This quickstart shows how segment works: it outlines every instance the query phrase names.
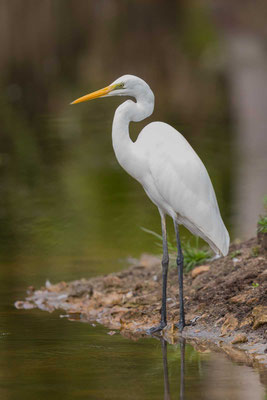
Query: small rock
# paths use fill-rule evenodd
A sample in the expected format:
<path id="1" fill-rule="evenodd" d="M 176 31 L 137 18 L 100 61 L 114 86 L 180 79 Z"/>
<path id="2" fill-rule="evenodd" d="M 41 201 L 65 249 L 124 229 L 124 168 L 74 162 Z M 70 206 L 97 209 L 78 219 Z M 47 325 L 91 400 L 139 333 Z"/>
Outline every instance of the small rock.
<path id="1" fill-rule="evenodd" d="M 109 331 L 107 334 L 112 336 L 116 334 L 116 331 Z"/>
<path id="2" fill-rule="evenodd" d="M 224 317 L 219 318 L 215 323 L 215 326 L 218 326 L 224 319 Z"/>
<path id="3" fill-rule="evenodd" d="M 253 319 L 252 316 L 249 316 L 243 320 L 240 324 L 240 328 L 241 328 L 247 325 L 251 325 L 253 323 Z"/>
<path id="4" fill-rule="evenodd" d="M 48 289 L 52 286 L 51 282 L 47 279 L 45 283 L 45 287 Z"/>
<path id="5" fill-rule="evenodd" d="M 209 265 L 204 265 L 196 267 L 192 270 L 191 274 L 192 278 L 194 278 L 203 273 L 209 271 L 210 267 Z"/>
<path id="6" fill-rule="evenodd" d="M 23 301 L 16 301 L 14 304 L 14 306 L 18 309 L 23 309 L 24 303 Z"/>
<path id="7" fill-rule="evenodd" d="M 267 323 L 267 306 L 264 306 L 261 305 L 254 307 L 252 311 L 253 319 L 254 317 L 253 329 L 257 329 L 260 326 L 266 323 Z"/>
<path id="8" fill-rule="evenodd" d="M 248 305 L 255 303 L 258 303 L 259 302 L 259 298 L 253 297 L 254 298 L 250 298 L 247 302 Z"/>
<path id="9" fill-rule="evenodd" d="M 238 326 L 238 320 L 231 314 L 226 314 L 224 323 L 221 328 L 221 332 L 222 336 L 226 335 L 231 331 L 235 330 Z"/>
<path id="10" fill-rule="evenodd" d="M 35 305 L 32 303 L 28 301 L 16 301 L 15 304 L 14 304 L 17 309 L 31 309 L 35 308 Z"/>
<path id="11" fill-rule="evenodd" d="M 178 330 L 177 326 L 173 323 L 172 323 L 169 328 L 167 325 L 167 330 L 169 330 L 170 335 L 173 335 L 175 331 L 176 332 Z"/>
<path id="12" fill-rule="evenodd" d="M 248 340 L 246 335 L 244 334 L 237 334 L 231 342 L 232 344 L 243 343 L 247 342 Z"/>
<path id="13" fill-rule="evenodd" d="M 142 289 L 143 285 L 141 283 L 137 283 L 134 288 L 134 291 L 138 291 L 138 290 Z"/>
<path id="14" fill-rule="evenodd" d="M 132 291 L 128 291 L 130 292 L 126 293 L 125 298 L 127 299 L 131 299 L 129 298 L 133 297 L 133 292 Z"/>
<path id="15" fill-rule="evenodd" d="M 122 281 L 119 277 L 111 275 L 107 275 L 103 280 L 104 286 L 105 288 L 110 287 L 120 287 L 122 285 Z"/>
<path id="16" fill-rule="evenodd" d="M 122 295 L 118 293 L 112 292 L 113 293 L 108 294 L 100 299 L 100 304 L 101 302 L 102 306 L 106 306 L 111 307 L 118 304 L 121 304 L 122 300 Z"/>
<path id="17" fill-rule="evenodd" d="M 30 295 L 32 295 L 33 294 L 35 290 L 34 286 L 29 286 L 27 290 L 27 294 Z"/>
<path id="18" fill-rule="evenodd" d="M 61 294 L 57 296 L 57 300 L 61 300 L 59 301 L 64 300 L 68 298 L 68 294 L 64 293 L 62 294 Z"/>
<path id="19" fill-rule="evenodd" d="M 244 293 L 242 294 L 240 294 L 232 297 L 229 301 L 232 303 L 238 303 L 240 304 L 246 302 L 248 295 L 249 294 Z"/>
<path id="20" fill-rule="evenodd" d="M 234 264 L 235 264 L 241 261 L 239 258 L 235 257 L 232 259 L 232 260 Z"/>
<path id="21" fill-rule="evenodd" d="M 248 359 L 247 355 L 244 351 L 232 346 L 233 345 L 229 344 L 222 342 L 221 341 L 220 346 L 231 358 L 233 360 L 238 363 L 242 363 L 246 364 L 248 363 Z"/>
<path id="22" fill-rule="evenodd" d="M 259 276 L 260 281 L 263 282 L 266 280 L 267 280 L 267 269 L 265 269 Z"/>
<path id="23" fill-rule="evenodd" d="M 145 267 L 152 267 L 157 266 L 161 264 L 161 259 L 155 256 L 147 254 L 142 254 L 140 260 L 140 265 L 144 266 Z"/>

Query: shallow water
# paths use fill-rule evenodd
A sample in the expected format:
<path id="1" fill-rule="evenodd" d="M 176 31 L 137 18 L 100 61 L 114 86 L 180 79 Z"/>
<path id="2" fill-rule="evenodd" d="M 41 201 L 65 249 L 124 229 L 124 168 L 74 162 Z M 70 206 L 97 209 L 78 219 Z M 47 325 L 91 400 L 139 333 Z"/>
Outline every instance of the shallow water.
<path id="1" fill-rule="evenodd" d="M 0 347 L 1 354 L 0 367 L 1 382 L 0 387 L 0 396 L 4 399 L 44 399 L 48 397 L 52 399 L 132 399 L 167 399 L 171 398 L 216 400 L 225 399 L 264 400 L 264 387 L 258 372 L 246 366 L 234 364 L 222 354 L 195 351 L 191 345 L 182 342 L 177 345 L 171 345 L 154 338 L 145 338 L 135 342 L 123 337 L 117 333 L 111 336 L 108 330 L 100 325 L 92 326 L 88 324 L 69 321 L 58 312 L 50 314 L 39 310 L 16 310 L 13 305 L 14 301 L 23 297 L 25 293 L 26 281 L 21 273 L 21 282 L 13 286 L 12 273 L 16 274 L 17 270 L 12 263 L 8 266 L 2 264 L 0 305 L 1 324 Z M 37 282 L 38 271 L 31 269 L 30 282 Z M 55 278 L 58 274 L 54 268 L 55 273 L 49 274 Z M 34 264 L 32 259 L 27 268 Z M 36 257 L 36 269 L 39 263 Z"/>
<path id="2" fill-rule="evenodd" d="M 82 323 L 73 323 L 64 319 L 59 319 L 57 314 L 49 315 L 36 311 L 18 311 L 7 309 L 6 313 L 2 312 L 2 332 L 0 344 L 2 357 L 0 363 L 1 380 L 0 389 L 1 398 L 16 399 L 44 399 L 48 397 L 52 399 L 126 399 L 166 399 L 170 398 L 191 399 L 264 399 L 264 390 L 257 373 L 249 367 L 235 365 L 220 354 L 206 353 L 202 354 L 195 351 L 190 345 L 185 345 L 184 351 L 182 345 L 172 346 L 162 343 L 158 340 L 149 338 L 133 342 L 117 334 L 113 336 L 108 335 L 107 330 L 100 326 L 93 327 Z M 180 361 L 183 357 L 183 350 L 185 354 L 184 362 Z"/>

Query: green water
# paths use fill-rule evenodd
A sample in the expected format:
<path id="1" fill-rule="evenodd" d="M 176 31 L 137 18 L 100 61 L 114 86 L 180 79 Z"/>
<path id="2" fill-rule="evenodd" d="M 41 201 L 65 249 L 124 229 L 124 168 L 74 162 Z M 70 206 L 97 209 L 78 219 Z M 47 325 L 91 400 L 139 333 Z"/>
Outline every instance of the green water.
<path id="1" fill-rule="evenodd" d="M 141 230 L 141 226 L 160 232 L 158 212 L 147 198 L 142 188 L 118 166 L 112 149 L 110 133 L 113 113 L 119 101 L 111 99 L 85 105 L 78 109 L 66 105 L 55 115 L 51 110 L 47 115 L 37 114 L 32 125 L 25 115 L 16 115 L 6 106 L 1 107 L 7 139 L 2 141 L 1 170 L 2 189 L 1 204 L 0 252 L 1 268 L 0 277 L 1 307 L 0 346 L 2 355 L 0 363 L 0 398 L 15 399 L 48 398 L 53 399 L 118 399 L 122 398 L 147 399 L 177 398 L 196 399 L 250 399 L 252 387 L 254 399 L 263 399 L 264 390 L 257 372 L 245 366 L 234 365 L 222 355 L 197 353 L 190 345 L 185 344 L 185 357 L 181 373 L 181 346 L 167 346 L 167 358 L 163 359 L 162 342 L 149 338 L 134 342 L 117 335 L 111 337 L 103 327 L 71 322 L 59 317 L 59 313 L 50 314 L 34 310 L 24 311 L 15 309 L 13 305 L 16 300 L 24 298 L 27 286 L 39 287 L 48 279 L 52 282 L 88 277 L 120 270 L 128 265 L 127 258 L 140 256 L 142 252 L 160 252 L 153 238 Z M 231 228 L 231 222 L 228 203 L 230 183 L 228 173 L 229 165 L 221 153 L 215 152 L 218 137 L 214 138 L 214 126 L 207 126 L 206 137 L 199 141 L 193 135 L 190 142 L 195 146 L 209 169 L 217 193 L 223 216 Z M 133 126 L 133 138 L 144 124 L 137 127 Z M 222 139 L 221 148 L 229 149 L 229 144 Z M 173 122 L 174 127 L 180 128 L 178 120 Z M 183 127 L 188 134 L 190 141 L 190 128 Z M 183 236 L 189 237 L 184 229 Z"/>
<path id="2" fill-rule="evenodd" d="M 219 49 L 218 34 L 209 12 L 195 3 L 177 2 L 155 2 L 155 6 L 146 2 L 106 2 L 35 0 L 26 2 L 1 0 L 0 109 L 0 395 L 1 399 L 163 399 L 247 400 L 264 399 L 263 376 L 256 371 L 243 365 L 235 365 L 221 354 L 196 352 L 190 345 L 185 344 L 185 355 L 181 357 L 181 345 L 165 347 L 159 340 L 148 338 L 133 342 L 118 335 L 110 336 L 105 328 L 66 320 L 57 313 L 49 314 L 38 310 L 15 310 L 14 302 L 25 297 L 26 288 L 30 285 L 39 288 L 48 278 L 51 282 L 66 281 L 118 271 L 127 266 L 129 257 L 138 258 L 143 252 L 160 253 L 154 238 L 140 229 L 144 227 L 160 233 L 160 223 L 157 209 L 147 198 L 141 186 L 122 170 L 115 159 L 111 143 L 111 125 L 115 109 L 122 100 L 112 98 L 69 107 L 70 102 L 81 95 L 104 86 L 125 73 L 132 73 L 142 77 L 151 85 L 156 97 L 155 113 L 141 124 L 130 124 L 133 140 L 143 126 L 153 120 L 167 121 L 184 134 L 205 163 L 214 185 L 223 218 L 229 231 L 233 232 L 233 198 L 236 163 L 232 118 L 227 85 L 216 65 L 216 55 Z M 188 233 L 182 229 L 182 237 L 189 238 Z"/>
<path id="3" fill-rule="evenodd" d="M 68 268 L 73 269 L 73 263 L 78 263 L 80 272 L 81 265 L 85 259 L 83 274 L 91 273 L 91 268 L 101 264 L 101 272 L 119 269 L 118 260 L 131 256 L 137 257 L 143 252 L 159 252 L 154 238 L 142 231 L 140 227 L 146 227 L 160 233 L 160 221 L 157 209 L 149 200 L 139 183 L 126 174 L 117 163 L 111 144 L 111 125 L 114 112 L 119 103 L 117 99 L 106 99 L 78 107 L 65 104 L 61 115 L 37 115 L 34 126 L 23 124 L 24 120 L 3 110 L 3 114 L 6 124 L 6 140 L 3 139 L 3 151 L 1 155 L 1 175 L 2 187 L 0 224 L 0 258 L 11 260 L 15 258 L 17 263 L 32 257 L 46 258 L 46 272 L 54 268 L 54 262 L 47 261 L 53 257 L 64 257 L 57 266 L 64 274 L 68 274 Z M 190 135 L 190 129 L 184 127 L 186 137 L 196 149 L 207 166 L 214 184 L 223 217 L 231 232 L 231 204 L 228 200 L 231 191 L 228 159 L 223 156 L 222 149 L 229 149 L 230 143 L 221 137 L 220 150 L 216 145 L 220 128 L 207 126 L 206 136 L 200 141 Z M 145 124 L 157 117 L 157 115 L 141 124 L 132 124 L 131 129 L 133 138 Z M 182 229 L 182 236 L 188 239 L 188 232 Z M 181 129 L 177 120 L 173 124 L 177 129 Z M 171 220 L 170 236 L 174 237 Z M 213 135 L 216 128 L 217 136 Z M 88 269 L 88 259 L 91 263 Z"/>
<path id="4" fill-rule="evenodd" d="M 0 396 L 4 399 L 72 399 L 164 399 L 177 398 L 181 400 L 203 399 L 207 400 L 236 399 L 264 400 L 263 376 L 248 366 L 234 364 L 223 355 L 214 353 L 200 353 L 194 350 L 192 346 L 185 344 L 184 351 L 181 344 L 164 346 L 158 339 L 147 338 L 134 342 L 117 334 L 110 336 L 108 330 L 98 325 L 94 327 L 88 324 L 69 321 L 58 312 L 50 314 L 39 310 L 16 310 L 13 305 L 16 300 L 24 298 L 27 285 L 40 286 L 48 278 L 53 282 L 63 279 L 68 280 L 97 274 L 124 267 L 126 262 L 115 259 L 120 252 L 114 243 L 115 251 L 110 253 L 104 249 L 98 255 L 94 248 L 90 257 L 90 240 L 87 256 L 59 255 L 38 255 L 39 248 L 32 252 L 31 256 L 20 255 L 1 263 L 0 282 L 0 314 L 1 318 L 0 333 Z"/>
<path id="5" fill-rule="evenodd" d="M 22 282 L 20 287 L 8 287 L 8 279 L 1 294 L 1 325 L 0 348 L 1 353 L 0 368 L 0 394 L 2 399 L 44 399 L 48 397 L 52 399 L 125 399 L 164 399 L 164 392 L 169 391 L 172 398 L 189 399 L 247 399 L 253 392 L 253 399 L 263 399 L 264 390 L 257 372 L 248 367 L 235 365 L 220 354 L 210 353 L 198 353 L 190 346 L 186 344 L 183 366 L 181 364 L 181 345 L 171 346 L 166 344 L 167 354 L 165 355 L 160 341 L 152 338 L 143 339 L 136 342 L 124 338 L 118 334 L 112 336 L 108 335 L 108 330 L 100 326 L 93 327 L 87 324 L 69 321 L 60 317 L 60 313 L 50 314 L 35 310 L 16 310 L 12 304 L 15 299 L 21 297 L 24 290 Z"/>
<path id="6" fill-rule="evenodd" d="M 264 399 L 264 389 L 257 372 L 248 367 L 233 364 L 222 355 L 210 353 L 206 354 L 198 353 L 189 345 L 185 345 L 185 362 L 181 365 L 181 345 L 173 346 L 167 345 L 167 359 L 164 364 L 164 353 L 160 341 L 148 338 L 134 342 L 117 335 L 111 336 L 107 334 L 107 330 L 99 326 L 94 327 L 81 323 L 73 323 L 64 319 L 60 319 L 58 314 L 49 315 L 36 311 L 17 311 L 8 306 L 1 313 L 1 334 L 0 347 L 1 351 L 0 370 L 1 377 L 0 394 L 2 399 L 78 399 L 168 399 L 164 394 L 169 391 L 171 398 L 184 399 Z"/>
<path id="7" fill-rule="evenodd" d="M 2 192 L 1 200 L 0 257 L 1 262 L 0 283 L 0 313 L 1 317 L 0 336 L 1 359 L 0 364 L 0 398 L 15 399 L 48 398 L 53 399 L 118 399 L 122 398 L 147 399 L 177 398 L 196 399 L 250 399 L 252 387 L 254 399 L 263 399 L 264 390 L 257 372 L 245 366 L 234 365 L 222 355 L 197 353 L 190 345 L 185 345 L 185 357 L 181 373 L 181 346 L 167 346 L 167 358 L 163 359 L 162 344 L 158 340 L 149 338 L 134 342 L 117 335 L 111 337 L 103 327 L 71 322 L 59 317 L 59 313 L 50 314 L 34 310 L 24 311 L 15 309 L 13 305 L 16 300 L 24 298 L 27 286 L 39 287 L 48 279 L 52 282 L 88 277 L 120 270 L 128 265 L 127 258 L 140 256 L 142 252 L 160 252 L 153 238 L 141 230 L 141 226 L 160 232 L 158 212 L 147 198 L 142 188 L 118 166 L 112 149 L 110 133 L 113 113 L 119 101 L 111 99 L 85 105 L 79 109 L 65 105 L 58 113 L 36 114 L 32 125 L 26 114 L 17 115 L 6 105 L 1 108 L 7 138 L 2 140 L 1 168 Z M 223 215 L 230 228 L 231 222 L 228 203 L 230 183 L 228 173 L 229 165 L 221 153 L 215 152 L 218 137 L 214 138 L 214 126 L 207 126 L 206 137 L 199 141 L 193 135 L 190 142 L 195 146 L 209 169 L 214 183 Z M 143 125 L 133 127 L 133 138 Z M 221 148 L 229 149 L 229 144 L 222 139 Z M 180 128 L 178 120 L 172 122 L 175 127 Z M 190 128 L 183 127 L 188 134 L 190 141 Z M 189 237 L 184 229 L 183 236 Z"/>

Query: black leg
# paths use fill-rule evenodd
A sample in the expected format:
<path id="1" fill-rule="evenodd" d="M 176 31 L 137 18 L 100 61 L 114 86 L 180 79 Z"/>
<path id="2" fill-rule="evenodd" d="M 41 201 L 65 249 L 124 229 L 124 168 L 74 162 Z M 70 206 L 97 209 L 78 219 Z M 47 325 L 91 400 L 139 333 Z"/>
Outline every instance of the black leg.
<path id="1" fill-rule="evenodd" d="M 161 331 L 167 325 L 166 308 L 167 286 L 167 282 L 168 268 L 169 260 L 168 251 L 167 240 L 166 225 L 165 216 L 161 213 L 160 212 L 161 218 L 162 230 L 163 248 L 162 269 L 162 299 L 161 316 L 161 320 L 159 325 L 155 327 L 150 328 L 147 332 L 148 334 L 152 334 Z"/>
<path id="2" fill-rule="evenodd" d="M 178 327 L 180 331 L 182 331 L 185 325 L 184 303 L 183 292 L 183 256 L 182 252 L 180 239 L 179 234 L 179 229 L 178 224 L 175 220 L 174 223 L 175 231 L 176 235 L 177 247 L 178 254 L 177 252 L 177 266 L 178 270 L 179 286 L 179 292 L 180 312 L 180 318 L 179 322 L 176 326 Z"/>

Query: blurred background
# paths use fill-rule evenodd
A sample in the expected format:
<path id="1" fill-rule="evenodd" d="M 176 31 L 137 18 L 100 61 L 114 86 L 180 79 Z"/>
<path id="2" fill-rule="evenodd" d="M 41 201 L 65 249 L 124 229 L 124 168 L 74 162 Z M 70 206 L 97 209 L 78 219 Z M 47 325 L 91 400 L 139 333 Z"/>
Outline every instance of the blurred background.
<path id="1" fill-rule="evenodd" d="M 154 239 L 140 229 L 141 225 L 160 233 L 160 222 L 157 209 L 147 198 L 141 186 L 121 169 L 114 156 L 111 141 L 111 126 L 115 109 L 122 102 L 120 98 L 105 99 L 70 107 L 69 103 L 77 97 L 107 85 L 126 72 L 146 79 L 154 92 L 156 100 L 155 112 L 149 119 L 139 124 L 131 124 L 132 138 L 150 121 L 161 120 L 171 124 L 185 136 L 204 162 L 212 179 L 223 218 L 233 240 L 248 238 L 255 234 L 258 215 L 262 212 L 264 195 L 267 191 L 266 169 L 267 127 L 267 47 L 266 2 L 259 1 L 238 0 L 234 2 L 189 0 L 138 0 L 134 1 L 102 0 L 95 1 L 81 0 L 41 0 L 1 0 L 0 5 L 0 120 L 0 172 L 1 176 L 0 217 L 0 258 L 3 265 L 9 265 L 17 280 L 19 274 L 27 277 L 27 282 L 41 282 L 47 277 L 58 279 L 72 279 L 120 269 L 128 256 L 138 257 L 143 251 L 158 252 Z"/>
<path id="2" fill-rule="evenodd" d="M 133 398 L 159 399 L 163 392 L 161 344 L 152 338 L 134 343 L 118 335 L 108 336 L 105 328 L 58 319 L 60 312 L 51 314 L 35 310 L 16 310 L 13 305 L 16 300 L 24 298 L 27 286 L 41 287 L 47 278 L 52 282 L 77 279 L 119 270 L 127 266 L 127 258 L 140 256 L 142 252 L 161 253 L 153 237 L 140 229 L 144 227 L 160 233 L 160 219 L 156 208 L 147 197 L 141 186 L 118 165 L 111 145 L 111 129 L 114 112 L 123 99 L 114 97 L 73 106 L 68 104 L 80 96 L 105 86 L 126 73 L 137 75 L 146 80 L 154 92 L 156 101 L 154 114 L 144 122 L 130 125 L 133 140 L 144 125 L 154 120 L 166 121 L 182 133 L 200 156 L 207 168 L 215 188 L 222 216 L 233 240 L 255 236 L 258 216 L 263 210 L 263 197 L 267 194 L 266 165 L 267 135 L 267 46 L 266 1 L 179 0 L 0 0 L 0 318 L 0 396 L 4 399 L 73 399 Z M 263 390 L 257 373 L 248 367 L 233 365 L 218 356 L 197 353 L 187 345 L 185 381 L 187 399 L 263 399 Z M 180 368 L 180 349 L 169 345 L 170 386 L 178 399 Z M 181 234 L 187 241 L 190 234 L 184 229 Z M 174 236 L 169 220 L 169 238 Z"/>

